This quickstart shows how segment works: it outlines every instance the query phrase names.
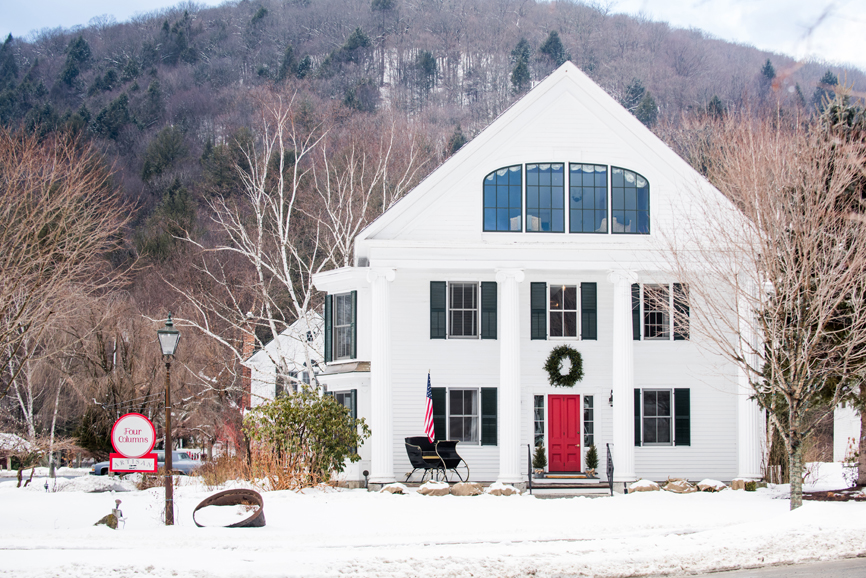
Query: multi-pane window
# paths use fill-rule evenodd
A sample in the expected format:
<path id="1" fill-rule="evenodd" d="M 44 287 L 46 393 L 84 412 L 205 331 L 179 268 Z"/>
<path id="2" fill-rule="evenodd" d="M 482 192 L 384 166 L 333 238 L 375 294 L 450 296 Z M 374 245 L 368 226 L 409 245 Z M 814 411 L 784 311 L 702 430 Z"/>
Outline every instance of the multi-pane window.
<path id="1" fill-rule="evenodd" d="M 502 168 L 487 175 L 484 180 L 484 231 L 522 231 L 522 179 L 521 164 Z"/>
<path id="2" fill-rule="evenodd" d="M 584 406 L 583 416 L 584 432 L 584 447 L 587 448 L 594 445 L 594 419 L 593 396 L 583 396 Z"/>
<path id="3" fill-rule="evenodd" d="M 642 394 L 643 402 L 643 444 L 670 444 L 672 440 L 672 407 L 670 390 L 643 390 Z"/>
<path id="4" fill-rule="evenodd" d="M 354 317 L 352 293 L 334 295 L 335 318 L 334 319 L 334 359 L 336 360 L 352 358 L 353 354 L 353 323 Z"/>
<path id="5" fill-rule="evenodd" d="M 591 165 L 570 163 L 569 192 L 569 231 L 573 233 L 607 233 L 607 165 Z"/>
<path id="6" fill-rule="evenodd" d="M 478 317 L 478 283 L 449 283 L 450 300 L 449 305 L 449 323 L 450 337 L 474 337 L 478 335 L 477 321 Z"/>
<path id="7" fill-rule="evenodd" d="M 577 286 L 572 285 L 568 286 L 564 286 L 550 285 L 549 307 L 550 323 L 550 337 L 577 337 Z"/>
<path id="8" fill-rule="evenodd" d="M 357 390 L 334 392 L 335 400 L 340 404 L 349 409 L 350 413 L 353 418 L 357 418 L 357 408 L 356 406 Z"/>
<path id="9" fill-rule="evenodd" d="M 644 285 L 644 311 L 643 315 L 644 321 L 644 339 L 663 339 L 665 340 L 670 338 L 670 312 L 669 289 L 667 285 Z"/>
<path id="10" fill-rule="evenodd" d="M 546 163 L 542 164 L 526 164 L 526 230 L 537 232 L 564 232 L 564 165 L 560 163 Z"/>
<path id="11" fill-rule="evenodd" d="M 649 185 L 646 179 L 635 172 L 620 168 L 615 167 L 611 168 L 611 183 L 612 233 L 650 234 L 649 201 Z"/>
<path id="12" fill-rule="evenodd" d="M 544 445 L 544 430 L 545 426 L 544 415 L 544 395 L 536 395 L 534 398 L 533 419 L 534 425 L 534 446 Z"/>
<path id="13" fill-rule="evenodd" d="M 467 442 L 479 442 L 479 430 L 478 426 L 479 418 L 478 389 L 452 389 L 448 391 L 449 397 L 449 439 Z"/>

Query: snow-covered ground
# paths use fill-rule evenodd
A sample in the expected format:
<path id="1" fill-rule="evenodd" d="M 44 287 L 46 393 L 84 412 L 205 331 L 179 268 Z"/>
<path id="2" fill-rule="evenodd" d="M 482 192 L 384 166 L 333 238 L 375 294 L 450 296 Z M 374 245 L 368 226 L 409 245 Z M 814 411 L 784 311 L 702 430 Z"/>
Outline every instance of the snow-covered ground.
<path id="1" fill-rule="evenodd" d="M 201 577 L 326 576 L 426 577 L 587 576 L 613 577 L 654 574 L 680 575 L 713 570 L 830 559 L 866 554 L 866 503 L 808 503 L 791 513 L 784 485 L 752 492 L 726 490 L 719 493 L 676 494 L 665 492 L 649 492 L 598 498 L 541 499 L 527 495 L 500 497 L 486 495 L 471 497 L 376 494 L 358 490 L 316 490 L 264 493 L 266 527 L 249 529 L 197 528 L 192 521 L 192 509 L 211 492 L 190 477 L 175 491 L 177 526 L 167 528 L 161 524 L 162 488 L 130 492 L 130 482 L 88 476 L 52 483 L 45 493 L 45 478 L 35 477 L 29 488 L 17 488 L 15 479 L 0 479 L 0 576 L 30 577 L 163 576 Z M 842 488 L 840 466 L 826 465 L 813 471 L 814 488 Z M 117 531 L 92 524 L 109 512 L 119 498 L 127 524 Z"/>

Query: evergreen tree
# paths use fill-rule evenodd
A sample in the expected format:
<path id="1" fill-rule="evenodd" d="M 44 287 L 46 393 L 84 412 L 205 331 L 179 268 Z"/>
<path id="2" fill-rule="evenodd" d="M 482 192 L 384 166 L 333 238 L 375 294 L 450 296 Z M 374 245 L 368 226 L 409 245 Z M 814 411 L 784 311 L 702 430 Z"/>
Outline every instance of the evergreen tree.
<path id="1" fill-rule="evenodd" d="M 116 140 L 125 126 L 134 121 L 129 110 L 129 100 L 127 94 L 123 93 L 99 112 L 94 122 L 93 131 L 101 137 Z"/>
<path id="2" fill-rule="evenodd" d="M 511 78 L 512 89 L 514 94 L 519 94 L 524 92 L 530 88 L 531 82 L 529 69 L 526 61 L 521 58 L 517 62 L 512 71 Z"/>
<path id="3" fill-rule="evenodd" d="M 154 80 L 149 84 L 142 106 L 140 117 L 143 126 L 147 127 L 152 126 L 158 122 L 162 117 L 164 112 L 163 96 L 160 84 L 158 80 Z"/>
<path id="4" fill-rule="evenodd" d="M 772 82 L 776 76 L 776 72 L 769 58 L 768 58 L 762 68 L 761 73 L 764 78 L 768 82 Z"/>
<path id="5" fill-rule="evenodd" d="M 838 77 L 828 69 L 818 82 L 818 84 L 812 98 L 812 105 L 817 108 L 819 112 L 823 112 L 835 96 L 835 88 L 838 84 Z"/>
<path id="6" fill-rule="evenodd" d="M 511 62 L 515 65 L 522 60 L 528 63 L 531 56 L 531 48 L 528 42 L 525 38 L 521 38 L 515 47 L 511 52 Z"/>
<path id="7" fill-rule="evenodd" d="M 295 76 L 297 73 L 297 62 L 296 62 L 293 48 L 290 43 L 285 49 L 282 61 L 276 77 L 276 81 L 283 81 L 290 75 Z"/>
<path id="8" fill-rule="evenodd" d="M 86 70 L 89 66 L 92 55 L 89 43 L 80 35 L 69 43 L 66 50 L 67 57 L 63 68 L 60 74 L 60 79 L 64 84 L 71 86 L 77 78 L 82 70 Z"/>
<path id="9" fill-rule="evenodd" d="M 795 97 L 796 103 L 799 107 L 804 108 L 806 107 L 806 99 L 801 87 L 800 87 L 799 83 L 795 83 Z"/>
<path id="10" fill-rule="evenodd" d="M 570 55 L 567 54 L 559 36 L 556 31 L 551 31 L 548 37 L 539 49 L 542 54 L 544 54 L 550 58 L 556 66 L 560 66 L 565 62 L 570 59 Z"/>
<path id="11" fill-rule="evenodd" d="M 649 92 L 646 92 L 634 114 L 640 121 L 648 127 L 653 127 L 657 120 L 658 108 L 656 102 Z"/>
<path id="12" fill-rule="evenodd" d="M 720 98 L 715 94 L 710 101 L 707 106 L 707 113 L 710 117 L 715 119 L 719 119 L 723 118 L 726 112 L 725 107 Z"/>
<path id="13" fill-rule="evenodd" d="M 458 124 L 453 134 L 449 138 L 446 152 L 447 156 L 450 156 L 457 152 L 467 141 L 462 131 L 461 125 Z"/>
<path id="14" fill-rule="evenodd" d="M 146 182 L 152 178 L 162 174 L 176 162 L 184 158 L 188 151 L 183 134 L 178 128 L 170 126 L 161 130 L 151 142 L 146 149 L 142 171 L 142 180 Z"/>
<path id="15" fill-rule="evenodd" d="M 160 203 L 148 219 L 144 229 L 136 238 L 136 247 L 140 253 L 159 261 L 164 261 L 172 256 L 178 243 L 177 238 L 192 232 L 195 224 L 195 206 L 188 191 L 177 178 L 165 191 Z"/>
<path id="16" fill-rule="evenodd" d="M 4 42 L 0 47 L 0 93 L 4 90 L 13 88 L 18 76 L 18 69 L 16 60 L 12 45 L 13 38 L 10 33 Z"/>
<path id="17" fill-rule="evenodd" d="M 423 49 L 417 55 L 414 67 L 416 72 L 416 77 L 417 87 L 423 99 L 426 98 L 435 86 L 437 73 L 437 63 L 432 53 Z"/>
<path id="18" fill-rule="evenodd" d="M 632 113 L 634 113 L 644 97 L 646 91 L 640 80 L 634 77 L 626 89 L 622 102 L 623 106 Z"/>

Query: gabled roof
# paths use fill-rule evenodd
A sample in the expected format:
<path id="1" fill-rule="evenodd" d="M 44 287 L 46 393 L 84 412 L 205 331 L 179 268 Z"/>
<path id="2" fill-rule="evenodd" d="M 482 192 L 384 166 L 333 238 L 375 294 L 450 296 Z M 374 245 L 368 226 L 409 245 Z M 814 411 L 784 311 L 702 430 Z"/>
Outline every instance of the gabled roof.
<path id="1" fill-rule="evenodd" d="M 424 212 L 458 186 L 464 188 L 464 194 L 477 190 L 477 202 L 480 216 L 481 181 L 477 173 L 482 169 L 489 172 L 508 163 L 551 162 L 549 150 L 592 150 L 581 139 L 580 127 L 592 125 L 592 130 L 610 137 L 596 157 L 576 158 L 570 153 L 556 160 L 617 164 L 616 155 L 610 153 L 628 149 L 631 156 L 658 170 L 651 182 L 656 186 L 667 179 L 667 189 L 689 189 L 692 195 L 698 189 L 717 192 L 709 183 L 629 112 L 573 64 L 566 62 L 508 109 L 471 141 L 465 145 L 397 203 L 362 231 L 356 239 L 356 252 L 363 255 L 367 241 L 395 239 L 416 227 L 422 227 L 428 214 Z M 549 131 L 560 143 L 559 148 L 529 145 L 522 141 L 542 142 L 540 131 Z M 574 137 L 569 143 L 565 128 L 551 123 L 553 109 L 567 121 Z M 471 183 L 458 182 L 464 175 L 471 175 Z M 473 226 L 480 233 L 481 221 L 479 217 Z M 670 199 L 673 204 L 683 204 L 683 198 Z M 625 166 L 630 169 L 642 172 L 642 166 Z M 510 151 L 505 143 L 514 143 L 514 151 Z"/>

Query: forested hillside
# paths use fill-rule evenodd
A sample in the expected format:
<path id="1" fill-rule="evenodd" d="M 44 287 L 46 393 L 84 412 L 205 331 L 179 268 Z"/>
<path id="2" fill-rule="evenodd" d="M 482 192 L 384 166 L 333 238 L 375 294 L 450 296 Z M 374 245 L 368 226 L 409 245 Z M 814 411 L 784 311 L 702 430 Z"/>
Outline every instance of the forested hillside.
<path id="1" fill-rule="evenodd" d="M 683 114 L 723 115 L 733 110 L 807 117 L 815 114 L 835 83 L 865 89 L 863 71 L 805 63 L 648 20 L 613 14 L 598 4 L 520 0 L 243 0 L 212 9 L 189 3 L 120 23 L 97 17 L 86 28 L 46 30 L 29 42 L 9 36 L 0 46 L 0 124 L 13 134 L 29 134 L 28 149 L 35 159 L 60 141 L 91 164 L 111 170 L 113 243 L 103 246 L 109 269 L 125 275 L 82 292 L 77 285 L 57 290 L 49 299 L 78 304 L 46 317 L 46 330 L 4 344 L 0 423 L 5 431 L 46 432 L 55 419 L 58 433 L 76 434 L 89 449 L 103 449 L 107 424 L 125 410 L 153 413 L 160 401 L 156 378 L 162 365 L 152 345 L 151 325 L 171 308 L 187 323 L 185 371 L 178 434 L 211 442 L 237 426 L 237 410 L 244 335 L 261 343 L 305 312 L 321 305 L 308 280 L 314 272 L 350 263 L 353 236 L 519 97 L 566 60 L 571 60 L 648 126 L 677 127 Z M 288 246 L 283 269 L 256 276 L 255 248 L 243 247 L 245 227 L 269 208 L 249 204 L 254 192 L 278 186 L 281 197 L 273 212 L 285 211 L 284 230 L 269 247 Z M 278 126 L 292 128 L 275 143 L 264 130 Z"/>

